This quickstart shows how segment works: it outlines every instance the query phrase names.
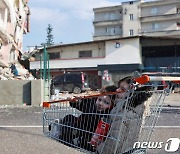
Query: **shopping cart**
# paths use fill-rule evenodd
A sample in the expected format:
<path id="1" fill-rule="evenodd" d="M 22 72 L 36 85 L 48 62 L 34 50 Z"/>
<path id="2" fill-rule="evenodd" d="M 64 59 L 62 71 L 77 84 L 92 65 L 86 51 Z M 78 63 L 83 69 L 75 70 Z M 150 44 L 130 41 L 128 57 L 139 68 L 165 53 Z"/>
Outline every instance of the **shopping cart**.
<path id="1" fill-rule="evenodd" d="M 43 103 L 44 110 L 43 115 L 43 131 L 46 136 L 85 153 L 100 153 L 105 154 L 118 153 L 118 154 L 122 153 L 126 154 L 145 153 L 147 152 L 148 146 L 141 146 L 143 142 L 149 143 L 152 134 L 162 107 L 165 97 L 169 94 L 170 90 L 169 86 L 164 86 L 165 89 L 159 90 L 156 84 L 150 83 L 148 82 L 153 81 L 158 81 L 167 80 L 179 82 L 179 78 L 150 77 L 146 75 L 133 80 L 137 82 L 132 82 L 131 88 L 125 92 L 124 91 L 99 94 L 87 96 L 73 97 L 75 98 L 46 102 Z M 108 96 L 113 102 L 114 106 L 110 111 L 104 112 L 94 110 L 97 99 L 106 97 L 104 96 Z M 123 98 L 120 99 L 113 97 L 121 93 L 123 93 Z"/>

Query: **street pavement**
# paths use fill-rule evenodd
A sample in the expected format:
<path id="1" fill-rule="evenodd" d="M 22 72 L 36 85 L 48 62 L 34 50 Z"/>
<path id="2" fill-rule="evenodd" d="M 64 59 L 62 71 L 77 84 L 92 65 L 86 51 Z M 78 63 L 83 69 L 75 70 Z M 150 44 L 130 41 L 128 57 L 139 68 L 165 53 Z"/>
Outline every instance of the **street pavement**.
<path id="1" fill-rule="evenodd" d="M 41 154 L 79 154 L 82 152 L 77 151 L 62 144 L 58 142 L 48 138 L 43 135 L 42 124 L 42 115 L 43 111 L 42 107 L 34 106 L 0 106 L 0 154 Z M 170 97 L 166 100 L 164 109 L 160 115 L 157 125 L 152 135 L 151 142 L 162 142 L 166 143 L 169 138 L 180 138 L 180 94 L 172 94 L 170 99 Z M 162 149 L 150 150 L 149 149 L 148 154 L 167 154 L 164 150 L 164 144 Z M 173 154 L 180 154 L 180 149 Z"/>
<path id="2" fill-rule="evenodd" d="M 64 145 L 54 140 L 48 138 L 43 135 L 42 122 L 42 114 L 43 112 L 42 107 L 24 107 L 22 106 L 14 107 L 10 106 L 12 107 L 1 107 L 0 110 L 0 143 L 0 154 L 53 154 L 77 154 L 81 153 Z"/>

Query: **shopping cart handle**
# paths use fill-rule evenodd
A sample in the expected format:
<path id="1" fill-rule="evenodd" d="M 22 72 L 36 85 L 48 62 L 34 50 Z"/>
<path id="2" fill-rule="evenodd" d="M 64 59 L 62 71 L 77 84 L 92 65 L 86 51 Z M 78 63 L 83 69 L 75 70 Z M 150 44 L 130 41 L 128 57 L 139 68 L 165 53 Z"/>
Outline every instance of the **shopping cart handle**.
<path id="1" fill-rule="evenodd" d="M 43 107 L 46 108 L 50 108 L 50 103 L 46 102 L 43 102 Z"/>
<path id="2" fill-rule="evenodd" d="M 150 81 L 150 79 L 148 75 L 143 75 L 143 76 L 133 79 L 140 84 L 145 84 Z"/>
<path id="3" fill-rule="evenodd" d="M 174 83 L 179 84 L 180 84 L 180 81 L 174 81 Z"/>
<path id="4" fill-rule="evenodd" d="M 179 84 L 180 82 L 180 77 L 166 76 L 153 76 L 143 75 L 143 76 L 133 79 L 140 84 L 145 84 L 150 81 L 171 81 L 177 84 Z"/>

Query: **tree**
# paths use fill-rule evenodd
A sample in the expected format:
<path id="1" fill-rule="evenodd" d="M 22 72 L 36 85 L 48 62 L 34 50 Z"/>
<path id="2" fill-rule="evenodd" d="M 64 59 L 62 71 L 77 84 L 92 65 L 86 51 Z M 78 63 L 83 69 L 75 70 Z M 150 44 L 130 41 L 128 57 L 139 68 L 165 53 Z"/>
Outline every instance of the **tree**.
<path id="1" fill-rule="evenodd" d="M 51 25 L 52 24 L 48 24 L 47 30 L 46 28 L 47 34 L 46 45 L 49 46 L 54 44 L 52 30 L 53 32 L 53 29 Z"/>

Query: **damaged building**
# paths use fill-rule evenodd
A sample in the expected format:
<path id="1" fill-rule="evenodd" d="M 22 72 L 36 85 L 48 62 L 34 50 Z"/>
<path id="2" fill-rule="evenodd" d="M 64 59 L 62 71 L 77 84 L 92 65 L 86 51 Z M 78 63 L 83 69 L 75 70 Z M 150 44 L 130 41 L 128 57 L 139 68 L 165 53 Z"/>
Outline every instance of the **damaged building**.
<path id="1" fill-rule="evenodd" d="M 30 30 L 30 18 L 30 11 L 28 5 L 28 0 L 1 0 L 0 3 L 0 61 L 1 73 L 3 73 L 7 75 L 7 76 L 11 74 L 10 70 L 8 69 L 12 63 L 13 64 L 14 64 L 21 69 L 21 65 L 19 64 L 18 60 L 23 52 L 23 34 L 27 34 Z"/>

